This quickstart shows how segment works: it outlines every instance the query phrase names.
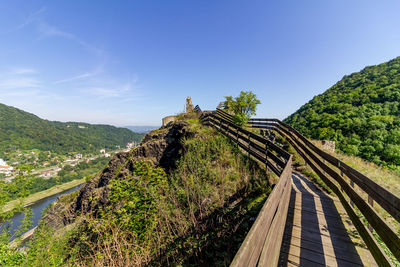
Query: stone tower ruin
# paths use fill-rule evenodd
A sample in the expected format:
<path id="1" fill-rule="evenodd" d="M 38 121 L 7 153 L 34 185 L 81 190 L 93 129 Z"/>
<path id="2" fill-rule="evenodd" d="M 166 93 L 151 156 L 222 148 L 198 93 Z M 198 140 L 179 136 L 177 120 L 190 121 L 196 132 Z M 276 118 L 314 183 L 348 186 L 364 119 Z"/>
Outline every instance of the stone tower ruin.
<path id="1" fill-rule="evenodd" d="M 189 97 L 191 96 L 187 97 L 186 102 L 186 113 L 188 113 L 194 110 L 194 107 L 192 103 L 191 97 Z"/>

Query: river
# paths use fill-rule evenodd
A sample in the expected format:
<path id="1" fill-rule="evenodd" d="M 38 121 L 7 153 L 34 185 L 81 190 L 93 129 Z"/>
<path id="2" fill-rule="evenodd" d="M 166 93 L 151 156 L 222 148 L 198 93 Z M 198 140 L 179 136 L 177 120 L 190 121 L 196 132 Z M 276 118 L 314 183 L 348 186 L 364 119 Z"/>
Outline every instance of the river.
<path id="1" fill-rule="evenodd" d="M 57 200 L 58 197 L 65 194 L 71 193 L 79 189 L 81 185 L 77 186 L 69 189 L 54 195 L 45 198 L 40 200 L 29 206 L 32 210 L 32 224 L 31 229 L 37 226 L 39 221 L 42 216 L 42 211 L 46 208 L 52 203 Z M 14 233 L 21 225 L 24 214 L 18 213 L 11 218 L 11 220 L 10 233 L 12 238 L 10 239 L 12 240 L 14 239 L 13 235 Z M 0 232 L 6 226 L 10 225 L 10 223 L 5 223 L 0 226 Z"/>

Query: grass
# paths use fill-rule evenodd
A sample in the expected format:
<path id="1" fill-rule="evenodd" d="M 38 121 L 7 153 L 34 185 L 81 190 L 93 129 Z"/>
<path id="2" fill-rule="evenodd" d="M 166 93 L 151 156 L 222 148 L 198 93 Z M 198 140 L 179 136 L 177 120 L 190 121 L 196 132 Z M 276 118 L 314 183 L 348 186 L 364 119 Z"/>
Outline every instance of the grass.
<path id="1" fill-rule="evenodd" d="M 362 159 L 355 156 L 346 155 L 339 152 L 325 151 L 339 159 L 368 177 L 395 195 L 399 197 L 400 195 L 400 176 L 397 172 L 384 167 L 379 166 L 371 162 L 368 162 Z M 386 221 L 388 223 L 400 234 L 400 223 L 397 221 L 389 214 L 378 204 L 374 201 L 374 208 Z M 365 201 L 368 201 L 368 195 L 362 189 L 355 185 L 355 190 L 362 196 Z M 313 143 L 320 148 L 324 149 L 322 146 L 320 141 L 313 140 Z"/>
<path id="2" fill-rule="evenodd" d="M 2 213 L 11 211 L 12 210 L 18 206 L 28 206 L 40 200 L 45 198 L 59 193 L 72 188 L 81 184 L 85 182 L 85 178 L 77 180 L 75 180 L 59 185 L 57 185 L 53 187 L 43 191 L 35 193 L 23 199 L 19 199 L 13 200 L 7 203 L 3 206 Z"/>
<path id="3" fill-rule="evenodd" d="M 382 167 L 375 164 L 371 162 L 368 162 L 358 157 L 344 154 L 336 151 L 334 152 L 326 150 L 322 146 L 321 141 L 317 141 L 313 140 L 312 142 L 321 149 L 329 153 L 333 156 L 339 159 L 360 172 L 365 175 L 397 196 L 400 197 L 400 176 L 398 172 L 391 170 L 386 167 Z"/>

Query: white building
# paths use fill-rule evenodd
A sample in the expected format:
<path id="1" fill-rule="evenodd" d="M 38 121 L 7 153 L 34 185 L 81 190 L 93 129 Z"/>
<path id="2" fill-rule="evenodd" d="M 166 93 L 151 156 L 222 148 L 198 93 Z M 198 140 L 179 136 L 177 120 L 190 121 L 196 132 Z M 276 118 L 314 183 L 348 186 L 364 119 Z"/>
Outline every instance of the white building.
<path id="1" fill-rule="evenodd" d="M 136 142 L 128 142 L 126 146 L 126 148 L 130 149 L 136 146 L 137 145 Z"/>
<path id="2" fill-rule="evenodd" d="M 6 162 L 2 159 L 0 157 L 0 166 L 8 166 Z"/>
<path id="3" fill-rule="evenodd" d="M 9 166 L 0 166 L 0 173 L 7 175 L 9 175 L 14 171 L 13 167 Z"/>
<path id="4" fill-rule="evenodd" d="M 2 159 L 0 159 L 0 172 L 1 174 L 10 175 L 14 170 L 14 168 L 10 166 L 8 166 L 8 164 Z"/>

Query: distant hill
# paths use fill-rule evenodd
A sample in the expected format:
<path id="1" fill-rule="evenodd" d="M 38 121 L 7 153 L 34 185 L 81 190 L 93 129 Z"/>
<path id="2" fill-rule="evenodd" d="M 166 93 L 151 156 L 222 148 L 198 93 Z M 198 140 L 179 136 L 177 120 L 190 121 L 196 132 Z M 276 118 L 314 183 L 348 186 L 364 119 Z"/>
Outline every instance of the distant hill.
<path id="1" fill-rule="evenodd" d="M 144 134 L 135 133 L 127 129 L 106 125 L 94 125 L 85 123 L 71 122 L 65 123 L 61 122 L 44 120 L 32 114 L 4 104 L 0 104 L 0 156 L 5 151 L 12 149 L 37 149 L 64 153 L 69 151 L 84 152 L 95 151 L 102 148 L 110 148 L 114 149 L 117 145 L 123 147 L 129 142 L 134 141 L 140 141 Z"/>
<path id="2" fill-rule="evenodd" d="M 316 139 L 338 140 L 337 148 L 346 153 L 356 155 L 373 162 L 384 165 L 395 165 L 400 166 L 400 56 L 388 62 L 367 67 L 359 72 L 346 76 L 322 94 L 316 96 L 293 114 L 284 120 L 309 137 Z"/>
<path id="3" fill-rule="evenodd" d="M 132 131 L 138 133 L 147 133 L 154 129 L 156 129 L 160 127 L 158 126 L 125 126 L 124 128 L 130 129 Z"/>

